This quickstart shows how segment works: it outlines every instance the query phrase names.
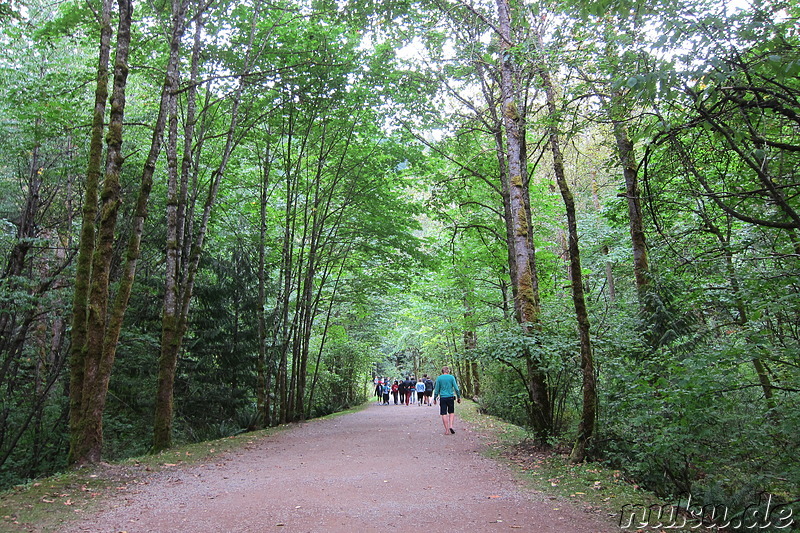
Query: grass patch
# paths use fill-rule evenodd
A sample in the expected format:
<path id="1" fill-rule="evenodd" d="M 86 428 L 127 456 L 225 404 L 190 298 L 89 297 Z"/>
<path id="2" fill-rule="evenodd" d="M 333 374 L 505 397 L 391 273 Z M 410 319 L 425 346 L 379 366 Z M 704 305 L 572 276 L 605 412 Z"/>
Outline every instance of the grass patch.
<path id="1" fill-rule="evenodd" d="M 487 439 L 488 448 L 486 455 L 510 465 L 516 472 L 519 478 L 530 488 L 571 502 L 588 513 L 596 514 L 617 528 L 628 523 L 630 511 L 623 513 L 624 506 L 641 509 L 664 504 L 655 495 L 640 488 L 635 484 L 625 479 L 621 472 L 595 463 L 572 464 L 569 460 L 569 450 L 562 448 L 543 449 L 535 445 L 530 433 L 524 429 L 495 417 L 479 413 L 477 403 L 466 401 L 461 404 L 458 414 Z M 635 519 L 630 531 L 636 531 Z"/>

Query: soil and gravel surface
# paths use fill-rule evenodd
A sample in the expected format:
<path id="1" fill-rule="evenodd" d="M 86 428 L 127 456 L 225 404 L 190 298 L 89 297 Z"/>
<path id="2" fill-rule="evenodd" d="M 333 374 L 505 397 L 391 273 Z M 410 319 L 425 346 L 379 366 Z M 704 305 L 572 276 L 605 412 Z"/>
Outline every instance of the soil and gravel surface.
<path id="1" fill-rule="evenodd" d="M 480 455 L 488 440 L 456 417 L 455 434 L 445 435 L 437 407 L 417 406 L 384 406 L 373 403 L 363 410 L 338 417 L 310 421 L 267 436 L 256 437 L 243 448 L 216 457 L 213 463 L 186 465 L 150 475 L 142 482 L 132 484 L 106 503 L 104 511 L 87 513 L 80 522 L 69 525 L 66 532 L 196 532 L 347 532 L 423 531 L 427 533 L 488 532 L 526 531 L 531 532 L 594 533 L 618 531 L 613 525 L 564 501 L 524 487 L 510 468 Z"/>

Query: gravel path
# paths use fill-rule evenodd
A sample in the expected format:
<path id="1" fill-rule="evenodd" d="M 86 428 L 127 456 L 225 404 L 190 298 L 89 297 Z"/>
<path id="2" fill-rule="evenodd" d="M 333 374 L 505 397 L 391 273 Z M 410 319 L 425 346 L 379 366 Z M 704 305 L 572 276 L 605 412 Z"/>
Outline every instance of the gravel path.
<path id="1" fill-rule="evenodd" d="M 245 447 L 218 457 L 215 463 L 185 466 L 155 474 L 110 499 L 106 509 L 69 526 L 66 532 L 193 532 L 343 532 L 350 533 L 402 531 L 428 533 L 533 531 L 538 532 L 592 533 L 619 531 L 611 525 L 562 501 L 521 487 L 512 470 L 480 455 L 484 440 L 456 416 L 456 433 L 445 437 L 437 407 L 380 405 L 374 403 L 362 411 L 333 418 L 311 421 L 268 436 L 256 437 Z"/>

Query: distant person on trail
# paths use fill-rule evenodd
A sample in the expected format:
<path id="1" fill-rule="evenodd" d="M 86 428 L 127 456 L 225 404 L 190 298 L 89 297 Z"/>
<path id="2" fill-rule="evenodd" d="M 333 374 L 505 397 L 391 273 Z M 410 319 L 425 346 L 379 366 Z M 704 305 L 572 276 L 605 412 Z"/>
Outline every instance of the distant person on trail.
<path id="1" fill-rule="evenodd" d="M 455 377 L 450 374 L 450 369 L 447 365 L 442 368 L 442 373 L 436 380 L 433 393 L 434 403 L 439 399 L 440 407 L 440 413 L 444 427 L 444 435 L 454 434 L 453 424 L 455 416 L 454 411 L 454 405 L 456 400 L 460 405 L 461 399 L 461 394 Z"/>
<path id="2" fill-rule="evenodd" d="M 383 383 L 381 379 L 377 378 L 375 378 L 375 395 L 378 399 L 378 403 L 382 403 L 383 389 Z"/>
<path id="3" fill-rule="evenodd" d="M 425 386 L 425 391 L 424 395 L 425 397 L 425 401 L 428 406 L 432 406 L 432 398 L 434 386 L 433 380 L 429 378 L 427 374 L 424 374 L 423 379 Z"/>
<path id="4" fill-rule="evenodd" d="M 399 385 L 397 380 L 394 380 L 393 384 L 392 385 L 391 390 L 393 397 L 394 405 L 398 405 L 399 403 Z"/>
<path id="5" fill-rule="evenodd" d="M 390 387 L 388 383 L 388 378 L 383 385 L 382 388 L 383 405 L 389 405 L 390 389 Z"/>
<path id="6" fill-rule="evenodd" d="M 416 392 L 417 402 L 419 406 L 422 406 L 424 402 L 425 392 L 425 384 L 421 376 L 416 383 Z"/>
<path id="7" fill-rule="evenodd" d="M 400 404 L 405 404 L 406 400 L 407 388 L 406 381 L 404 380 L 400 380 L 399 382 L 398 389 L 400 401 Z"/>
<path id="8" fill-rule="evenodd" d="M 405 405 L 409 405 L 412 395 L 415 391 L 415 382 L 411 378 L 407 376 L 404 382 L 405 390 L 406 390 Z"/>

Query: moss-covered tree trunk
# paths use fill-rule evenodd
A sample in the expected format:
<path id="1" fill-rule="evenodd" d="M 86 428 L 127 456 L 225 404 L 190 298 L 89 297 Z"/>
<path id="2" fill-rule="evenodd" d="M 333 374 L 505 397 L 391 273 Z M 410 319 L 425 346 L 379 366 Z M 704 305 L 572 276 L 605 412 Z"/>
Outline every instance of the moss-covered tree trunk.
<path id="1" fill-rule="evenodd" d="M 616 143 L 617 155 L 621 165 L 625 182 L 625 189 L 629 218 L 629 229 L 632 243 L 634 274 L 637 289 L 640 299 L 640 305 L 644 305 L 646 293 L 650 285 L 650 279 L 648 257 L 638 179 L 638 168 L 633 143 L 630 139 L 624 120 L 620 118 L 615 110 L 621 105 L 616 99 L 612 99 L 611 109 L 614 138 Z"/>
<path id="2" fill-rule="evenodd" d="M 82 230 L 74 301 L 78 304 L 73 316 L 73 350 L 71 357 L 70 464 L 100 461 L 102 448 L 102 421 L 111 369 L 116 351 L 116 343 L 107 338 L 108 329 L 110 272 L 120 200 L 120 172 L 123 161 L 122 150 L 122 135 L 128 67 L 132 6 L 128 0 L 118 0 L 119 18 L 108 130 L 106 141 L 107 149 L 105 170 L 99 215 L 95 226 L 97 208 L 96 195 L 101 173 L 102 148 L 98 140 L 102 135 L 105 106 L 99 102 L 107 95 L 107 69 L 111 41 L 110 18 L 111 7 L 103 5 L 101 43 L 91 149 L 87 172 L 87 193 Z"/>
<path id="3" fill-rule="evenodd" d="M 103 137 L 105 130 L 105 113 L 108 94 L 108 81 L 111 44 L 113 33 L 111 22 L 111 1 L 103 1 L 100 13 L 100 44 L 95 93 L 95 97 L 84 198 L 82 209 L 82 221 L 76 265 L 76 275 L 73 298 L 70 362 L 70 411 L 69 415 L 70 427 L 70 442 L 69 463 L 76 463 L 76 455 L 82 424 L 81 411 L 83 388 L 83 373 L 85 365 L 89 287 L 91 282 L 91 260 L 94 249 L 95 220 L 98 208 L 98 192 L 102 171 Z"/>
<path id="4" fill-rule="evenodd" d="M 513 48 L 511 12 L 508 0 L 496 0 L 501 59 L 500 86 L 502 98 L 502 118 L 505 131 L 508 193 L 508 202 L 510 218 L 510 268 L 514 290 L 514 305 L 516 319 L 526 333 L 531 333 L 539 322 L 540 307 L 530 223 L 528 191 L 524 142 L 523 118 L 519 113 L 515 83 L 514 54 Z M 552 432 L 552 407 L 545 373 L 530 355 L 527 361 L 527 385 L 533 402 L 531 423 L 539 439 L 544 441 Z"/>

